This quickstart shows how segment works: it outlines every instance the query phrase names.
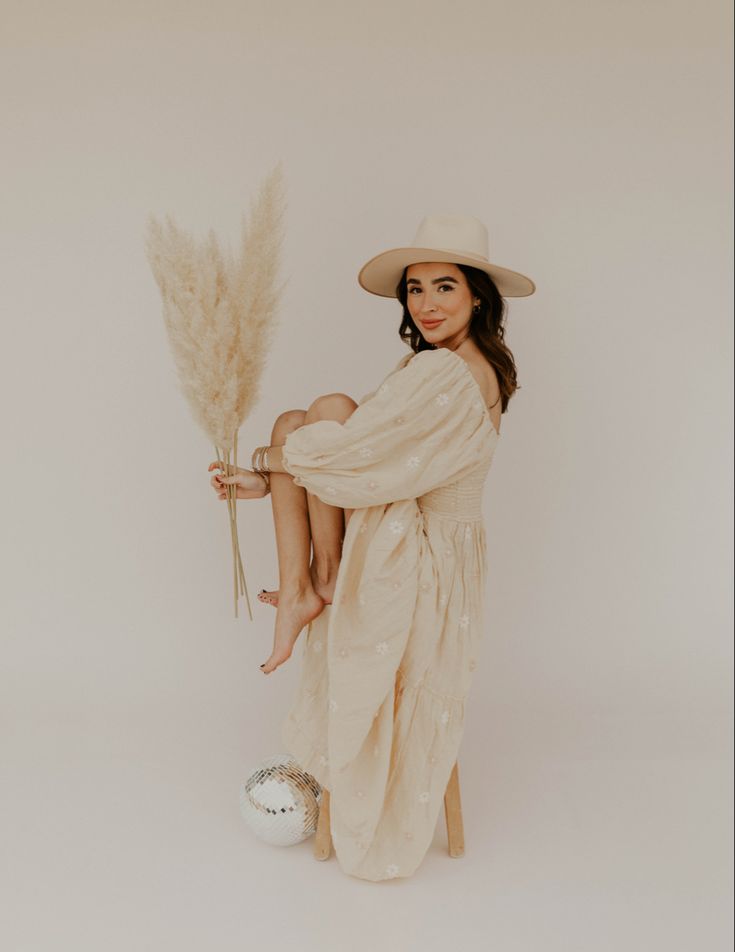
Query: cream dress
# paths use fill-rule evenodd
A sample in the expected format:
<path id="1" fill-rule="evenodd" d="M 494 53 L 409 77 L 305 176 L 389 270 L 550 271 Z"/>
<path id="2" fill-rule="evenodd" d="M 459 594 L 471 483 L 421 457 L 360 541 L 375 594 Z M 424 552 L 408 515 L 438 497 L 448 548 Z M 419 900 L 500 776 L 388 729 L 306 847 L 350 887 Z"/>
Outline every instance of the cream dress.
<path id="1" fill-rule="evenodd" d="M 283 466 L 297 484 L 331 505 L 355 509 L 347 525 L 333 600 L 302 634 L 302 671 L 296 695 L 282 727 L 282 740 L 297 762 L 330 792 L 330 823 L 335 852 L 344 873 L 371 881 L 412 876 L 430 846 L 464 728 L 465 704 L 483 640 L 484 587 L 486 576 L 486 542 L 481 505 L 483 487 L 499 437 L 478 384 L 464 358 L 444 347 L 405 356 L 375 392 L 368 394 L 344 423 L 321 419 L 290 432 L 283 446 Z"/>

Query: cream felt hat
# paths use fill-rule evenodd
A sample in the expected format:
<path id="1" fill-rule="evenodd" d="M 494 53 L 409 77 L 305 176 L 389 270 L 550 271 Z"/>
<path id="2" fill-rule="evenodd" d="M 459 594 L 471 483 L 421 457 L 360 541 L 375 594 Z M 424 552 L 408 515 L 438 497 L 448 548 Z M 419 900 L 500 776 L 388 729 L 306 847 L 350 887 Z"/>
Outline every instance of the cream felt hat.
<path id="1" fill-rule="evenodd" d="M 373 257 L 362 267 L 358 275 L 358 282 L 367 292 L 386 297 L 396 297 L 396 288 L 406 265 L 427 262 L 443 262 L 469 265 L 485 272 L 492 278 L 502 297 L 519 297 L 531 295 L 536 289 L 534 282 L 523 274 L 489 262 L 489 245 L 487 228 L 478 218 L 465 215 L 434 214 L 423 217 L 411 246 L 389 249 Z"/>

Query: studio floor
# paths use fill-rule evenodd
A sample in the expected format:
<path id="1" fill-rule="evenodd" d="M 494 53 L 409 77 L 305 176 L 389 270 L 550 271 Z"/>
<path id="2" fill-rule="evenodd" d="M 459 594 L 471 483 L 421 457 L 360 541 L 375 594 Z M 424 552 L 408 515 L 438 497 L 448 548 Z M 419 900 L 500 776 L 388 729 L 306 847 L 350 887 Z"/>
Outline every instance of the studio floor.
<path id="1" fill-rule="evenodd" d="M 490 767 L 459 760 L 467 852 L 461 859 L 448 858 L 443 814 L 430 850 L 415 877 L 374 884 L 343 875 L 335 857 L 320 863 L 312 857 L 313 838 L 291 847 L 272 847 L 256 840 L 239 816 L 238 789 L 243 778 L 240 758 L 212 735 L 211 725 L 171 724 L 166 731 L 143 721 L 71 719 L 19 724 L 4 737 L 2 763 L 3 949 L 7 952 L 144 952 L 208 952 L 246 949 L 413 952 L 495 950 L 499 952 L 692 952 L 730 949 L 731 846 L 723 833 L 730 825 L 731 764 L 716 760 L 494 758 Z"/>

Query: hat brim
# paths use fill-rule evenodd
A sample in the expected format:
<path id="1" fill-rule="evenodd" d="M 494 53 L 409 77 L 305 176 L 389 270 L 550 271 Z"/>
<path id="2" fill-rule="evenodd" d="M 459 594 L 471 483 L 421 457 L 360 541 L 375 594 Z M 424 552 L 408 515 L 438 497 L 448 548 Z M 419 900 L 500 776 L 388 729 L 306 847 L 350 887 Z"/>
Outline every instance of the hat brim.
<path id="1" fill-rule="evenodd" d="M 469 265 L 485 272 L 490 275 L 497 287 L 500 294 L 505 297 L 522 297 L 532 295 L 536 289 L 535 283 L 528 277 L 518 272 L 488 262 L 484 259 L 445 250 L 412 247 L 392 248 L 375 256 L 363 265 L 358 274 L 358 282 L 363 289 L 375 295 L 396 298 L 396 289 L 404 269 L 407 265 L 428 262 L 442 262 Z"/>

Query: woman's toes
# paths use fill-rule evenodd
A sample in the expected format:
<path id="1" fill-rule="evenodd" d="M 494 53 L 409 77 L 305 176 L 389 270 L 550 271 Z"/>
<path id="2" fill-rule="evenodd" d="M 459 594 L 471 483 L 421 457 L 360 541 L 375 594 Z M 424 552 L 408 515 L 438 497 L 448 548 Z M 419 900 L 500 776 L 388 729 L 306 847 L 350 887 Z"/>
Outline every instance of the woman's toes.
<path id="1" fill-rule="evenodd" d="M 274 653 L 262 667 L 261 669 L 265 674 L 269 674 L 290 657 L 290 653 L 285 655 L 281 653 L 277 654 Z"/>
<path id="2" fill-rule="evenodd" d="M 270 592 L 266 590 L 262 590 L 257 597 L 262 603 L 274 606 L 278 606 L 278 591 Z"/>

